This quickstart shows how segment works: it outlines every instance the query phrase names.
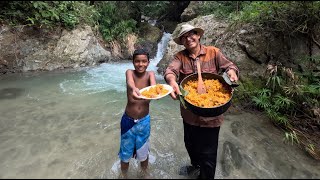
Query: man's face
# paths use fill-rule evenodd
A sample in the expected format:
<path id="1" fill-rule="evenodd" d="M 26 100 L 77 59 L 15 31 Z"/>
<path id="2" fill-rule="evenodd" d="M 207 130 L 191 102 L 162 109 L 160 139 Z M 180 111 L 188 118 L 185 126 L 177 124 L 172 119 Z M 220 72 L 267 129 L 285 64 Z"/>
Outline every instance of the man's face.
<path id="1" fill-rule="evenodd" d="M 200 37 L 197 33 L 196 35 L 196 31 L 190 31 L 186 33 L 181 36 L 180 39 L 183 45 L 188 49 L 197 47 L 199 43 Z"/>
<path id="2" fill-rule="evenodd" d="M 138 73 L 142 73 L 145 72 L 149 64 L 149 61 L 146 55 L 139 55 L 135 56 L 135 57 L 133 61 L 133 64 L 135 69 Z"/>

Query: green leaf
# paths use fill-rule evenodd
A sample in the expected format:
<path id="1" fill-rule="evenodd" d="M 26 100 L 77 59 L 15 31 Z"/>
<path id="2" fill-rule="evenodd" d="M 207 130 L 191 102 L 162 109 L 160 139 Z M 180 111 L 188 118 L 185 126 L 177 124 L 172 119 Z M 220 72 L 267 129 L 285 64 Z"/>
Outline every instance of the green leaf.
<path id="1" fill-rule="evenodd" d="M 34 24 L 34 22 L 33 18 L 28 17 L 26 20 L 31 22 L 31 24 Z"/>

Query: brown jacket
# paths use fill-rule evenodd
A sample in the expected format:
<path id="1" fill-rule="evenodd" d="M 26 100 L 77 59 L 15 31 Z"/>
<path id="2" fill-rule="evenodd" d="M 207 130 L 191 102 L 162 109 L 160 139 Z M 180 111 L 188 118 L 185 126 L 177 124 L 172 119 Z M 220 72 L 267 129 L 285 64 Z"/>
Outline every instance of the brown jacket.
<path id="1" fill-rule="evenodd" d="M 186 49 L 179 52 L 174 55 L 174 57 L 168 66 L 164 74 L 164 77 L 169 74 L 175 75 L 178 81 L 178 85 L 187 75 L 197 72 L 196 65 L 196 60 L 200 58 L 201 72 L 207 72 L 216 74 L 233 69 L 236 71 L 237 75 L 239 75 L 239 70 L 237 66 L 232 62 L 225 57 L 218 48 L 211 46 L 207 46 L 201 45 L 200 55 L 194 59 L 191 57 Z M 197 126 L 206 127 L 217 127 L 222 124 L 224 119 L 222 115 L 214 117 L 204 117 L 196 115 L 187 109 L 180 105 L 181 115 L 184 121 L 189 124 Z"/>

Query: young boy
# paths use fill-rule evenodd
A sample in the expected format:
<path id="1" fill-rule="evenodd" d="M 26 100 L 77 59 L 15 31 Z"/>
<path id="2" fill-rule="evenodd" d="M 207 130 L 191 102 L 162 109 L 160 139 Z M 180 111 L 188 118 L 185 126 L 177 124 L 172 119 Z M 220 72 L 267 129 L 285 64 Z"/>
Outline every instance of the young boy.
<path id="1" fill-rule="evenodd" d="M 126 72 L 127 98 L 127 103 L 126 108 L 121 120 L 121 139 L 120 146 L 119 157 L 121 161 L 121 173 L 122 178 L 127 178 L 127 173 L 129 166 L 129 160 L 134 156 L 141 164 L 142 176 L 147 174 L 146 170 L 148 166 L 149 146 L 150 126 L 150 121 L 149 108 L 150 100 L 144 100 L 140 98 L 139 89 L 152 85 L 156 84 L 155 74 L 151 71 L 146 71 L 147 68 L 150 62 L 149 59 L 149 54 L 145 50 L 141 49 L 136 49 L 133 54 L 133 60 L 134 70 L 128 69 Z"/>

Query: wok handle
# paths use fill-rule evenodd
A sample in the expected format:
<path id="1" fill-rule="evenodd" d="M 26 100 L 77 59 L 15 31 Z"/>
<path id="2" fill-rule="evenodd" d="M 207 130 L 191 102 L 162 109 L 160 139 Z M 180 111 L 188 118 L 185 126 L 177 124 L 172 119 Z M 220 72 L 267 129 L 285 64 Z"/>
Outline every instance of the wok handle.
<path id="1" fill-rule="evenodd" d="M 186 105 L 185 104 L 184 97 L 181 95 L 177 95 L 179 96 L 179 100 L 185 109 L 187 109 Z"/>
<path id="2" fill-rule="evenodd" d="M 181 87 L 183 86 L 179 85 L 180 93 L 181 91 L 182 95 L 177 95 L 179 96 L 179 100 L 185 109 L 187 109 L 186 105 L 185 104 L 184 98 L 188 93 L 188 91 L 186 91 Z"/>

